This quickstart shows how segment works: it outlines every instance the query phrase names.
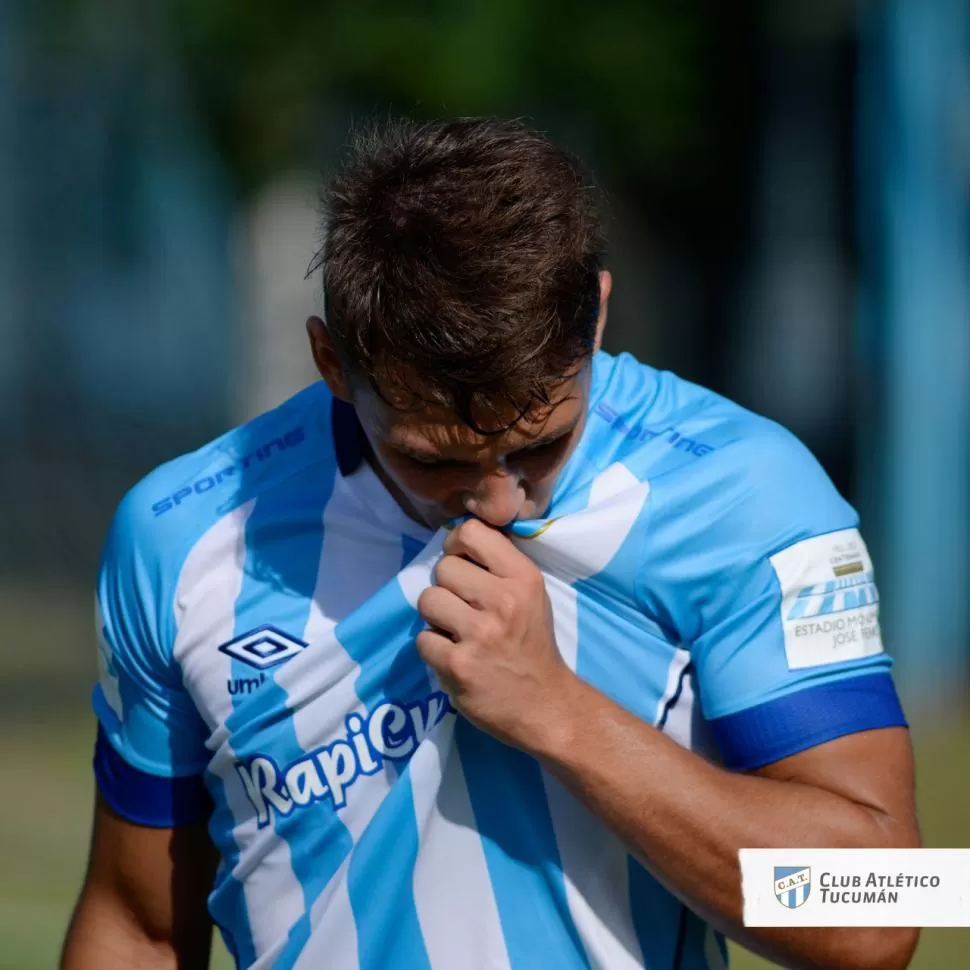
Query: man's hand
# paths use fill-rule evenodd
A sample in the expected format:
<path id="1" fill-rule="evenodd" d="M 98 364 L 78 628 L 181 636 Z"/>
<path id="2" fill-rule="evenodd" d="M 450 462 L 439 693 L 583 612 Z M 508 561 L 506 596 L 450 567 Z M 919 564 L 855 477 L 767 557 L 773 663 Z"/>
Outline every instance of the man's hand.
<path id="1" fill-rule="evenodd" d="M 478 520 L 468 520 L 449 534 L 436 569 L 436 584 L 422 592 L 417 609 L 432 628 L 417 635 L 417 647 L 422 657 L 435 671 L 461 712 L 485 731 L 513 746 L 528 747 L 539 731 L 555 722 L 550 713 L 559 707 L 575 676 L 563 662 L 554 639 L 551 610 L 541 571 L 502 534 Z"/>

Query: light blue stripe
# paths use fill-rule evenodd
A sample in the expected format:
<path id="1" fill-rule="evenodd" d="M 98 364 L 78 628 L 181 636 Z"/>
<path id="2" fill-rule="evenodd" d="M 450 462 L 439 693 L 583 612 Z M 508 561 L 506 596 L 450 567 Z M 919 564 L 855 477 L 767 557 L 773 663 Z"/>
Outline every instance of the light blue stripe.
<path id="1" fill-rule="evenodd" d="M 567 904 L 563 874 L 540 767 L 535 759 L 494 739 L 459 716 L 454 733 L 477 826 L 480 833 L 512 970 L 534 970 L 539 966 L 567 970 L 588 970 L 589 964 Z"/>
<path id="2" fill-rule="evenodd" d="M 308 467 L 258 499 L 247 523 L 245 577 L 236 605 L 234 637 L 269 622 L 296 637 L 301 637 L 307 623 L 318 572 L 324 531 L 323 511 L 332 493 L 336 468 L 332 462 Z M 291 929 L 287 945 L 274 964 L 278 969 L 291 966 L 309 938 L 311 906 L 351 849 L 352 838 L 327 801 L 296 810 L 284 818 L 274 812 L 274 826 L 278 837 L 289 844 L 292 869 L 304 892 L 304 915 Z M 278 764 L 287 764 L 305 754 L 296 733 L 285 690 L 270 676 L 254 695 L 235 695 L 232 713 L 226 721 L 231 743 L 239 761 L 269 751 Z M 233 927 L 246 925 L 247 913 L 241 885 L 235 882 L 217 897 L 212 907 Z M 247 925 L 245 937 L 235 936 L 240 965 L 255 960 L 251 931 Z M 231 868 L 238 862 L 238 849 L 230 835 L 223 856 Z M 231 677 L 253 676 L 252 669 L 234 657 L 231 664 Z"/>
<path id="3" fill-rule="evenodd" d="M 413 872 L 418 850 L 418 833 L 407 763 L 385 761 L 382 769 L 390 775 L 391 789 L 354 850 L 348 873 L 348 890 L 357 928 L 359 970 L 384 970 L 389 967 L 405 970 L 429 970 L 429 961 L 420 927 L 413 892 Z M 355 688 L 362 704 L 369 711 L 385 700 L 396 701 L 406 707 L 428 697 L 433 687 L 415 646 L 415 636 L 425 625 L 406 599 L 395 578 L 365 605 L 337 626 L 334 634 L 361 669 Z"/>
<path id="4" fill-rule="evenodd" d="M 583 581 L 576 584 L 577 594 L 577 634 L 578 642 L 576 672 L 582 679 L 643 720 L 653 723 L 664 682 L 658 678 L 669 669 L 674 649 L 667 641 L 660 627 L 639 613 L 631 606 L 610 598 L 600 583 Z"/>

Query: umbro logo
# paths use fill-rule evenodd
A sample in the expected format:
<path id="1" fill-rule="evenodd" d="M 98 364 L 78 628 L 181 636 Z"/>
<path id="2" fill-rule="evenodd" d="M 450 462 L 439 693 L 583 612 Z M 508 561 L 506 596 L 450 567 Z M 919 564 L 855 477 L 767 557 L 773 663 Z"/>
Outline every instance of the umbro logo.
<path id="1" fill-rule="evenodd" d="M 258 670 L 265 670 L 291 659 L 306 647 L 307 643 L 271 625 L 265 625 L 235 638 L 219 647 L 220 651 Z"/>

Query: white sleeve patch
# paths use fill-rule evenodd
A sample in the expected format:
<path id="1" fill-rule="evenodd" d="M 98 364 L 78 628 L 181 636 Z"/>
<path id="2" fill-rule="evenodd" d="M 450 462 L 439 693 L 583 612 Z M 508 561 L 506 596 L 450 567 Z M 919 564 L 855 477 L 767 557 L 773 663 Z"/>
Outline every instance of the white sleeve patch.
<path id="1" fill-rule="evenodd" d="M 779 581 L 782 593 L 781 614 L 787 663 L 792 670 L 858 659 L 883 652 L 878 616 L 878 593 L 874 582 L 872 562 L 858 529 L 848 529 L 802 541 L 778 553 L 770 559 Z"/>

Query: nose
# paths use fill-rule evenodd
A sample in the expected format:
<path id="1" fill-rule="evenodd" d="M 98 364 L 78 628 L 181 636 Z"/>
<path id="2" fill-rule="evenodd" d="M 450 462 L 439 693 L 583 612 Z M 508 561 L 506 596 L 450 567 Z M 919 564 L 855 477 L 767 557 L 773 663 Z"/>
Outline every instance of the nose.
<path id="1" fill-rule="evenodd" d="M 483 478 L 477 489 L 465 499 L 466 510 L 494 527 L 504 526 L 517 519 L 525 500 L 525 492 L 517 476 L 503 469 L 494 471 Z"/>

